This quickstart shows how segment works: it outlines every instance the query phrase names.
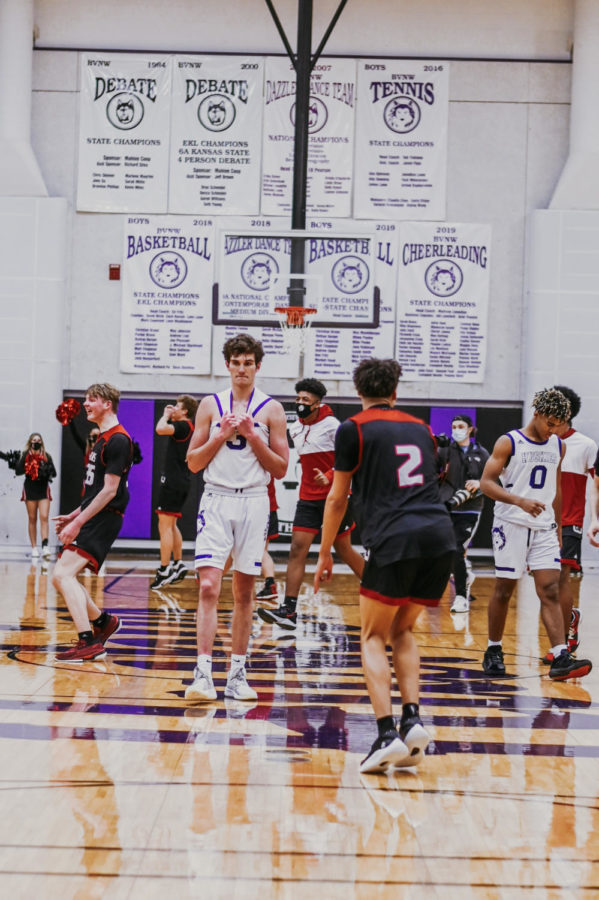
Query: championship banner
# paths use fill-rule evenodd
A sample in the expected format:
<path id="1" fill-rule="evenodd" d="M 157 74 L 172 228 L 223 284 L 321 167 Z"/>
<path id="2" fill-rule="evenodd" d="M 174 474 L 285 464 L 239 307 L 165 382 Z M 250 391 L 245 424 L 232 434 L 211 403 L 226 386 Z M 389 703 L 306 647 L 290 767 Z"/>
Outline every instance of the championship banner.
<path id="1" fill-rule="evenodd" d="M 213 220 L 187 217 L 147 217 L 135 216 L 125 219 L 122 294 L 121 342 L 120 367 L 123 372 L 152 372 L 201 375 L 210 373 L 211 299 L 213 279 L 214 245 L 214 225 Z"/>
<path id="2" fill-rule="evenodd" d="M 402 366 L 402 380 L 483 383 L 486 362 L 491 226 L 478 224 L 461 224 L 407 223 L 400 228 L 400 256 L 398 278 L 398 312 L 396 357 Z"/>
<path id="3" fill-rule="evenodd" d="M 174 58 L 172 108 L 169 211 L 175 213 L 211 213 L 255 214 L 259 212 L 260 194 L 260 160 L 262 136 L 262 100 L 264 64 L 262 59 L 237 57 L 178 57 Z"/>
<path id="4" fill-rule="evenodd" d="M 120 55 L 106 56 L 82 54 L 77 209 L 85 211 L 159 213 L 166 212 L 167 206 L 171 79 L 171 58 L 161 56 L 149 57 Z"/>
<path id="5" fill-rule="evenodd" d="M 352 222 L 352 230 L 357 232 L 362 230 L 374 234 L 374 283 L 380 288 L 380 325 L 376 328 L 311 329 L 308 336 L 304 365 L 304 370 L 312 376 L 321 379 L 352 380 L 353 372 L 360 361 L 368 357 L 393 358 L 395 349 L 395 332 L 399 226 L 390 222 L 368 222 L 363 220 Z M 308 223 L 307 228 L 340 230 L 345 223 L 338 221 L 314 220 Z M 347 321 L 352 320 L 351 310 L 347 312 Z"/>
<path id="6" fill-rule="evenodd" d="M 420 220 L 444 219 L 446 206 L 447 125 L 449 96 L 449 63 L 391 60 L 359 60 L 358 65 L 358 89 L 354 191 L 354 217 Z"/>
<path id="7" fill-rule="evenodd" d="M 349 217 L 351 212 L 355 95 L 355 61 L 348 59 L 330 59 L 316 64 L 311 74 L 310 85 L 307 209 L 310 215 Z M 294 67 L 287 59 L 269 57 L 266 61 L 264 104 L 264 130 L 263 134 L 261 211 L 265 215 L 290 214 L 292 206 L 296 79 Z"/>

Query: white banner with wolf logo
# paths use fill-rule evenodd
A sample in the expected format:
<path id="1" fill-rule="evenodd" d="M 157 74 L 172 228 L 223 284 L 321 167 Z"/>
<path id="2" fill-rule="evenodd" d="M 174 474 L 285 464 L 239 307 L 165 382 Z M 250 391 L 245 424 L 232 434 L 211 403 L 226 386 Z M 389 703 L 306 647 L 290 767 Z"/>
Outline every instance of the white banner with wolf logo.
<path id="1" fill-rule="evenodd" d="M 398 282 L 398 312 L 396 357 L 402 366 L 404 380 L 415 381 L 466 382 L 481 383 L 484 379 L 487 345 L 487 314 L 488 310 L 491 226 L 480 224 L 405 223 L 400 226 L 400 244 Z"/>
<path id="2" fill-rule="evenodd" d="M 353 371 L 360 361 L 369 357 L 390 358 L 394 356 L 399 225 L 391 222 L 370 222 L 363 220 L 351 222 L 351 230 L 356 233 L 367 232 L 373 235 L 374 249 L 374 273 L 369 288 L 372 292 L 376 284 L 380 291 L 380 325 L 375 328 L 361 328 L 354 326 L 350 328 L 312 328 L 308 335 L 303 368 L 312 376 L 321 379 L 352 380 Z M 347 222 L 317 219 L 307 222 L 307 229 L 341 231 Z M 349 307 L 345 314 L 345 321 L 352 322 L 352 311 Z"/>
<path id="3" fill-rule="evenodd" d="M 211 333 L 211 304 L 214 258 L 214 225 L 213 220 L 188 217 L 154 217 L 130 216 L 125 220 L 121 331 L 121 370 L 125 372 L 145 372 L 201 375 L 210 373 Z"/>
<path id="4" fill-rule="evenodd" d="M 172 107 L 169 212 L 177 213 L 255 214 L 259 212 L 260 194 L 260 160 L 262 136 L 263 88 L 264 63 L 262 59 L 237 57 L 204 57 L 178 56 L 174 58 Z"/>
<path id="5" fill-rule="evenodd" d="M 384 218 L 410 220 L 438 220 L 445 218 L 446 200 L 447 128 L 449 93 L 449 63 L 393 60 L 358 60 L 358 75 L 354 193 L 354 218 Z"/>
<path id="6" fill-rule="evenodd" d="M 169 137 L 171 90 L 171 58 L 162 56 L 144 56 L 82 54 L 79 147 L 77 194 L 77 209 L 86 211 L 117 212 L 164 213 L 167 209 Z"/>
<path id="7" fill-rule="evenodd" d="M 352 170 L 354 129 L 356 62 L 350 59 L 322 58 L 313 68 L 310 80 L 308 170 L 307 187 L 307 210 L 310 215 L 349 217 L 351 213 Z M 296 77 L 294 67 L 288 59 L 268 57 L 266 63 L 264 98 L 264 124 L 262 162 L 262 190 L 261 209 L 263 215 L 282 215 L 291 213 L 293 178 Z"/>

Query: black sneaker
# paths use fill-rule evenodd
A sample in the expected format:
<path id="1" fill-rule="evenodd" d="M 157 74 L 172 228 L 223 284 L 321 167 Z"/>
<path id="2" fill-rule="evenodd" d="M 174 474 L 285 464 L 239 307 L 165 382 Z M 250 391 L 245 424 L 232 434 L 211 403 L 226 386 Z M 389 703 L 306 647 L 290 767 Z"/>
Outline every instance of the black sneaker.
<path id="1" fill-rule="evenodd" d="M 188 570 L 185 566 L 182 561 L 177 561 L 179 563 L 173 564 L 173 568 L 174 576 L 169 583 L 174 584 L 179 582 L 185 579 L 186 575 L 188 574 Z"/>
<path id="2" fill-rule="evenodd" d="M 171 564 L 165 569 L 157 569 L 154 581 L 150 584 L 150 589 L 154 590 L 159 589 L 170 583 L 175 579 L 177 574 Z"/>
<path id="3" fill-rule="evenodd" d="M 269 600 L 274 601 L 278 599 L 278 588 L 276 582 L 269 584 L 265 583 L 261 590 L 256 593 L 256 598 L 262 601 Z"/>
<path id="4" fill-rule="evenodd" d="M 285 629 L 292 630 L 296 628 L 297 624 L 297 612 L 284 604 L 274 609 L 257 608 L 257 613 L 262 620 L 270 624 L 275 624 Z"/>
<path id="5" fill-rule="evenodd" d="M 562 650 L 552 663 L 549 670 L 549 677 L 553 680 L 561 681 L 585 676 L 592 670 L 592 662 L 587 659 L 575 659 L 568 650 Z"/>
<path id="6" fill-rule="evenodd" d="M 503 653 L 501 646 L 493 645 L 488 647 L 484 654 L 483 663 L 483 669 L 486 674 L 493 677 L 502 676 L 506 675 Z"/>
<path id="7" fill-rule="evenodd" d="M 398 765 L 405 766 L 419 765 L 424 759 L 425 752 L 430 742 L 430 737 L 424 728 L 423 724 L 419 716 L 416 715 L 408 718 L 400 724 L 399 733 L 402 740 L 408 749 L 409 755 L 406 760 Z"/>
<path id="8" fill-rule="evenodd" d="M 396 729 L 391 729 L 375 740 L 368 755 L 360 763 L 360 773 L 384 773 L 389 767 L 405 765 L 405 761 L 409 756 L 409 751 Z"/>

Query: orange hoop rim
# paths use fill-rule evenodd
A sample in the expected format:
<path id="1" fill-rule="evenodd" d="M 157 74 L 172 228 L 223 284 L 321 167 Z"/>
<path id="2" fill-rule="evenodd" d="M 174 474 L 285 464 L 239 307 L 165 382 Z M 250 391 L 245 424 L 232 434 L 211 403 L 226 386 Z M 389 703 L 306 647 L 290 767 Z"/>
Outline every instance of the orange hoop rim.
<path id="1" fill-rule="evenodd" d="M 303 326 L 307 323 L 304 322 L 305 317 L 316 313 L 317 309 L 313 307 L 295 306 L 277 306 L 274 310 L 279 315 L 286 316 L 287 324 L 293 326 Z"/>

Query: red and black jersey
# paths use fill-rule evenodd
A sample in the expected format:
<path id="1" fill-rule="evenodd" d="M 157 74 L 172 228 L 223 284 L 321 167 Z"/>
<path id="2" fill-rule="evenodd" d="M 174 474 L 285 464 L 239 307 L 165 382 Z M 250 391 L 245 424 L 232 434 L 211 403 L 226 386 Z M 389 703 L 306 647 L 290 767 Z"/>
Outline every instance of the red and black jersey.
<path id="1" fill-rule="evenodd" d="M 353 473 L 352 484 L 354 506 L 364 546 L 373 551 L 378 562 L 383 565 L 405 558 L 437 556 L 455 549 L 455 538 L 449 515 L 440 498 L 436 444 L 429 426 L 422 421 L 389 406 L 377 405 L 359 413 L 342 423 L 337 432 L 335 446 L 335 470 Z"/>
<path id="2" fill-rule="evenodd" d="M 84 482 L 84 490 L 81 508 L 86 508 L 103 488 L 106 474 L 118 475 L 120 480 L 116 495 L 111 501 L 108 508 L 116 512 L 124 513 L 129 499 L 127 476 L 132 464 L 133 447 L 131 438 L 122 425 L 118 424 L 100 435 L 89 455 Z"/>
<path id="3" fill-rule="evenodd" d="M 169 436 L 163 472 L 165 482 L 171 489 L 184 490 L 188 488 L 190 481 L 190 473 L 186 461 L 186 457 L 194 427 L 191 421 L 185 419 L 169 423 L 174 427 L 174 433 Z"/>

